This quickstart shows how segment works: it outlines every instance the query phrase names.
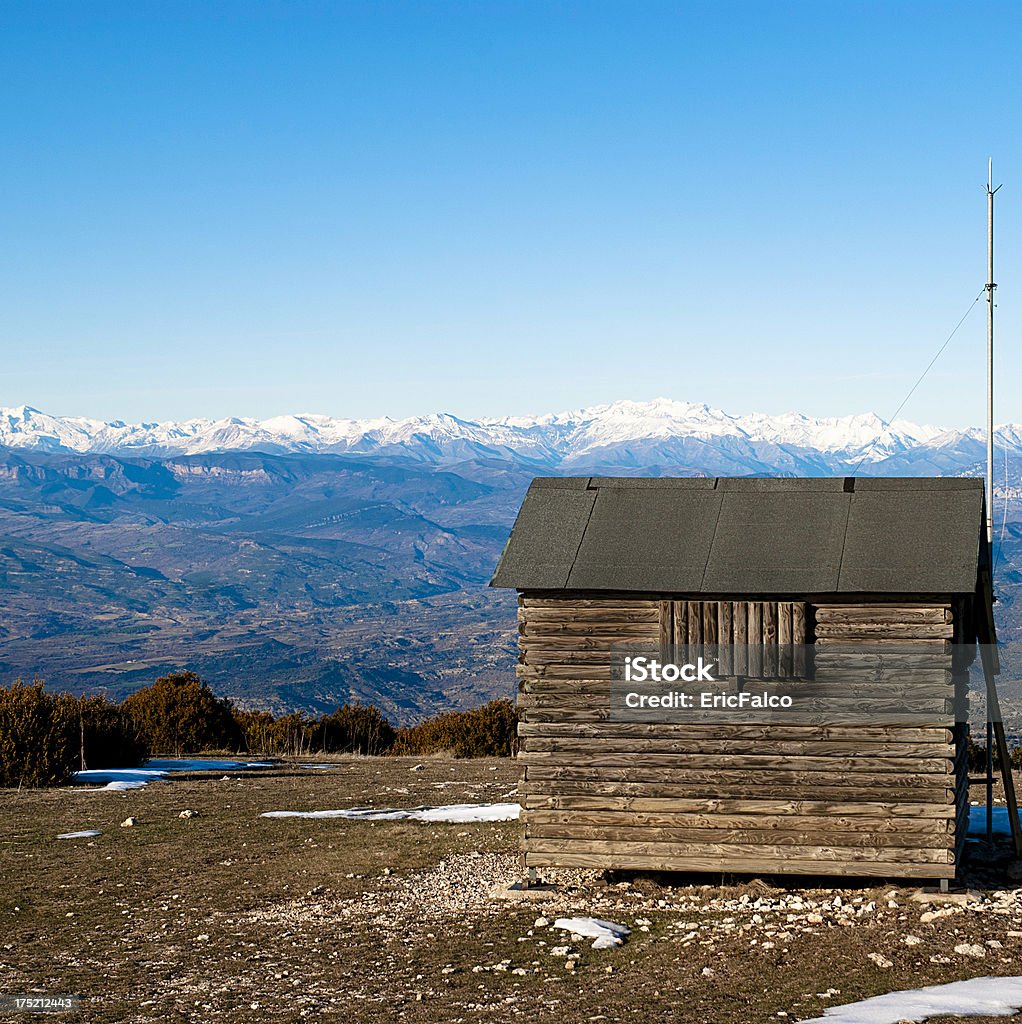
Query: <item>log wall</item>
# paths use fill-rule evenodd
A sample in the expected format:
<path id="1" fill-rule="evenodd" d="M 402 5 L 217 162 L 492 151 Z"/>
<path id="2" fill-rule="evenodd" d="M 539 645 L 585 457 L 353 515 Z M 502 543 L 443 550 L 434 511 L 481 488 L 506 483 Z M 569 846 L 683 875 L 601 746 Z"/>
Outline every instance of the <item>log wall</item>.
<path id="1" fill-rule="evenodd" d="M 519 599 L 519 728 L 525 864 L 629 869 L 952 878 L 961 853 L 968 805 L 964 734 L 948 712 L 956 683 L 963 686 L 962 663 L 952 675 L 951 653 L 967 610 L 964 603 L 753 602 L 666 599 L 662 596 L 524 595 Z M 728 641 L 747 645 L 749 664 L 729 666 L 737 673 L 770 678 L 798 677 L 808 669 L 794 655 L 803 642 L 814 643 L 814 683 L 840 685 L 842 663 L 856 642 L 909 644 L 934 657 L 934 668 L 909 681 L 941 710 L 921 725 L 639 724 L 610 721 L 610 653 L 612 644 L 697 646 Z"/>

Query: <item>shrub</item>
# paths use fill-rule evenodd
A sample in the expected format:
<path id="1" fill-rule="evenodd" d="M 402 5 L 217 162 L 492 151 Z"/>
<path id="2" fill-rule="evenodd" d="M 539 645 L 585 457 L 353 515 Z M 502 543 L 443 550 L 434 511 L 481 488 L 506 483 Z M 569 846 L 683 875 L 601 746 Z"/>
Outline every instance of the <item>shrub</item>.
<path id="1" fill-rule="evenodd" d="M 304 755 L 310 752 L 318 741 L 319 725 L 317 721 L 295 711 L 276 719 L 269 711 L 235 710 L 233 714 L 243 747 L 248 753 Z"/>
<path id="2" fill-rule="evenodd" d="M 158 678 L 155 683 L 132 693 L 122 702 L 121 707 L 137 733 L 153 753 L 179 756 L 183 753 L 212 749 L 240 749 L 243 738 L 230 701 L 215 696 L 207 684 L 191 671 L 183 671 Z"/>
<path id="3" fill-rule="evenodd" d="M 386 752 L 394 741 L 396 733 L 390 723 L 376 707 L 355 702 L 343 705 L 330 714 L 322 717 L 318 724 L 318 747 L 324 752 L 359 753 L 369 755 L 378 755 Z"/>
<path id="4" fill-rule="evenodd" d="M 28 686 L 19 679 L 11 687 L 0 689 L 0 786 L 9 787 L 22 786 L 39 787 L 63 784 L 80 765 L 80 732 L 76 700 L 68 694 L 49 694 L 38 679 Z"/>
<path id="5" fill-rule="evenodd" d="M 275 720 L 273 714 L 267 711 L 243 710 L 235 708 L 232 713 L 241 737 L 241 744 L 240 748 L 250 753 L 268 753 L 275 752 L 272 748 L 274 740 L 274 730 Z"/>
<path id="6" fill-rule="evenodd" d="M 133 722 L 120 706 L 111 703 L 101 696 L 81 697 L 77 702 L 80 736 L 81 767 L 93 769 L 137 767 L 148 757 L 149 751 L 144 738 L 135 727 Z"/>
<path id="7" fill-rule="evenodd" d="M 511 701 L 501 699 L 473 710 L 440 714 L 411 727 L 400 729 L 389 752 L 393 754 L 418 755 L 448 753 L 458 758 L 466 758 L 492 756 L 505 757 L 513 756 L 517 749 L 517 714 Z"/>
<path id="8" fill-rule="evenodd" d="M 298 756 L 308 754 L 313 748 L 318 732 L 318 722 L 298 712 L 292 712 L 279 718 L 274 723 L 272 734 L 272 746 L 268 752 Z"/>

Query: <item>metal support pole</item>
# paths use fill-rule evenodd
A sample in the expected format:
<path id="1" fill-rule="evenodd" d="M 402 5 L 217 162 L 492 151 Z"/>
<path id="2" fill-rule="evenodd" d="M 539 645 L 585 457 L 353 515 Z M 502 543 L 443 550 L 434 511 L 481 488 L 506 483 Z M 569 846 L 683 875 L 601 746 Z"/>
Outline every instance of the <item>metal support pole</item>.
<path id="1" fill-rule="evenodd" d="M 987 430 L 986 473 L 986 532 L 991 572 L 993 567 L 993 545 L 994 541 L 993 524 L 993 459 L 994 437 L 994 301 L 996 285 L 994 281 L 994 196 L 1000 187 L 994 188 L 992 184 L 992 158 L 988 164 L 987 202 L 988 224 L 988 278 L 986 286 L 988 307 L 987 328 L 987 395 L 986 422 Z M 988 843 L 992 842 L 993 828 L 993 739 L 992 712 L 988 702 L 986 737 L 987 750 L 986 763 L 986 837 Z"/>
<path id="2" fill-rule="evenodd" d="M 986 776 L 986 839 L 988 844 L 992 842 L 993 832 L 993 785 L 994 781 L 993 766 L 993 725 L 991 719 L 991 712 L 988 706 L 988 719 L 986 725 L 986 766 L 985 770 Z"/>
<path id="3" fill-rule="evenodd" d="M 987 328 L 987 411 L 986 517 L 987 539 L 991 549 L 993 544 L 993 458 L 994 436 L 994 317 L 996 285 L 994 281 L 994 196 L 1001 186 L 994 188 L 992 184 L 992 159 L 988 166 L 987 202 L 988 222 L 988 278 L 986 286 L 988 307 Z"/>

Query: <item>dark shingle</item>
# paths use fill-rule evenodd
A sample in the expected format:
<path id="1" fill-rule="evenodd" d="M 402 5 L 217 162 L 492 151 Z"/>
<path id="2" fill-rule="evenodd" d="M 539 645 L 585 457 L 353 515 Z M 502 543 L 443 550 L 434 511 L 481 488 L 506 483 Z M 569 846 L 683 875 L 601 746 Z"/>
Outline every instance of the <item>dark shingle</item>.
<path id="1" fill-rule="evenodd" d="M 597 494 L 594 490 L 551 486 L 549 480 L 533 482 L 520 510 L 491 585 L 514 587 L 520 589 L 561 589 L 565 586 Z"/>
<path id="2" fill-rule="evenodd" d="M 525 589 L 561 589 L 738 594 L 793 593 L 972 593 L 976 582 L 983 514 L 983 481 L 955 478 L 737 478 L 582 478 L 538 479 L 529 490 L 491 585 Z"/>
<path id="3" fill-rule="evenodd" d="M 586 531 L 568 580 L 571 589 L 699 589 L 721 501 L 721 494 L 710 488 L 665 488 L 601 487 Z"/>
<path id="4" fill-rule="evenodd" d="M 848 522 L 838 590 L 842 591 L 971 592 L 976 581 L 982 518 L 982 488 L 971 487 L 967 489 L 937 488 L 855 490 Z"/>
<path id="5" fill-rule="evenodd" d="M 777 490 L 724 490 L 722 508 L 701 588 L 705 591 L 756 593 L 783 592 L 824 592 L 837 590 L 845 527 L 851 495 L 839 489 L 799 491 L 785 485 Z"/>

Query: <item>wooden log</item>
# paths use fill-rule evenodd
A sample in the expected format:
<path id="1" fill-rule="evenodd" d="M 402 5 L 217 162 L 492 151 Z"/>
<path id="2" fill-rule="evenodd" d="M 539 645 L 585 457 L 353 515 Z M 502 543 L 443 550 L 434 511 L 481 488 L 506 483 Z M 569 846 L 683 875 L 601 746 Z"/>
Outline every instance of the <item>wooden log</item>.
<path id="1" fill-rule="evenodd" d="M 684 661 L 688 643 L 688 630 L 687 601 L 673 601 L 674 624 L 674 657 Z"/>
<path id="2" fill-rule="evenodd" d="M 658 650 L 659 638 L 649 633 L 645 635 L 605 637 L 581 636 L 567 638 L 563 636 L 544 638 L 524 638 L 519 645 L 519 650 L 527 655 L 538 655 L 553 656 L 558 654 L 571 655 L 583 653 L 596 653 L 609 654 L 616 645 L 625 644 L 636 647 L 648 646 L 651 654 Z"/>
<path id="3" fill-rule="evenodd" d="M 521 620 L 519 624 L 519 635 L 527 639 L 542 639 L 562 637 L 570 638 L 579 637 L 604 637 L 615 638 L 621 636 L 652 636 L 656 631 L 652 622 L 643 621 L 638 623 L 614 622 L 595 624 L 580 622 L 537 623 Z"/>
<path id="4" fill-rule="evenodd" d="M 765 821 L 760 828 L 734 829 L 716 825 L 701 828 L 628 826 L 616 827 L 593 827 L 576 824 L 552 825 L 535 823 L 531 817 L 527 821 L 525 848 L 532 849 L 536 840 L 558 840 L 565 849 L 574 841 L 609 841 L 627 848 L 628 843 L 680 843 L 713 847 L 718 844 L 733 845 L 777 845 L 785 847 L 838 845 L 848 847 L 946 850 L 955 848 L 956 841 L 953 833 L 903 833 L 843 830 L 832 827 L 825 821 L 817 821 L 815 830 L 797 830 L 785 829 Z"/>
<path id="5" fill-rule="evenodd" d="M 891 799 L 895 794 L 888 792 L 883 799 L 869 800 L 842 799 L 837 801 L 809 798 L 800 799 L 707 797 L 703 798 L 688 797 L 614 796 L 594 794 L 523 794 L 526 811 L 542 810 L 583 811 L 643 813 L 766 814 L 784 816 L 841 815 L 855 818 L 900 817 L 953 821 L 955 812 L 954 801 L 935 802 Z"/>
<path id="6" fill-rule="evenodd" d="M 646 751 L 639 753 L 602 752 L 535 751 L 530 749 L 519 754 L 518 762 L 528 767 L 530 781 L 567 779 L 586 781 L 595 778 L 606 781 L 654 781 L 663 782 L 710 779 L 740 783 L 761 779 L 765 787 L 775 782 L 818 782 L 840 786 L 847 778 L 849 784 L 882 784 L 885 772 L 898 773 L 890 782 L 892 787 L 913 786 L 954 786 L 952 758 L 898 757 L 877 755 L 867 758 L 855 756 L 757 754 L 753 753 L 684 754 Z"/>
<path id="7" fill-rule="evenodd" d="M 695 660 L 700 656 L 703 639 L 702 634 L 702 610 L 700 602 L 688 601 L 686 610 L 688 653 L 688 659 Z"/>
<path id="8" fill-rule="evenodd" d="M 763 676 L 769 679 L 776 678 L 778 674 L 778 619 L 777 602 L 770 601 L 762 603 L 763 629 L 762 647 L 763 651 Z"/>
<path id="9" fill-rule="evenodd" d="M 526 610 L 518 621 L 526 625 L 527 629 L 544 630 L 559 626 L 576 628 L 580 626 L 613 626 L 623 624 L 648 624 L 654 631 L 658 628 L 659 620 L 658 611 L 612 610 L 608 609 L 597 612 L 573 612 L 555 613 Z"/>
<path id="10" fill-rule="evenodd" d="M 733 611 L 733 602 L 721 600 L 718 604 L 718 637 L 719 675 L 730 678 L 734 673 L 733 652 L 734 634 Z"/>
<path id="11" fill-rule="evenodd" d="M 659 644 L 661 660 L 668 660 L 670 656 L 670 651 L 674 643 L 674 632 L 673 601 L 666 600 L 658 603 L 659 613 Z"/>
<path id="12" fill-rule="evenodd" d="M 687 781 L 683 789 L 694 798 L 714 799 L 731 798 L 770 798 L 778 800 L 803 800 L 817 798 L 852 802 L 875 801 L 900 795 L 907 802 L 951 804 L 955 790 L 936 784 L 903 785 L 906 780 L 898 780 L 899 785 L 893 787 L 887 777 L 867 777 L 853 780 L 843 779 L 832 784 L 819 781 L 813 777 L 805 777 L 799 780 L 771 780 L 769 786 L 757 784 L 746 776 L 741 781 L 707 778 L 706 773 L 693 773 L 694 777 Z M 534 782 L 528 778 L 518 786 L 521 795 L 558 797 L 571 796 L 631 797 L 637 798 L 676 797 L 680 782 L 663 783 L 645 782 L 598 782 L 563 780 L 552 781 L 540 780 Z"/>
<path id="13" fill-rule="evenodd" d="M 952 646 L 948 640 L 938 639 L 917 639 L 907 638 L 903 639 L 873 638 L 867 640 L 842 637 L 818 637 L 815 642 L 817 649 L 827 648 L 839 649 L 843 648 L 868 646 L 880 650 L 887 646 L 894 650 L 917 651 L 921 653 L 938 653 L 949 656 Z"/>
<path id="14" fill-rule="evenodd" d="M 673 737 L 624 735 L 576 736 L 549 736 L 530 731 L 520 735 L 529 740 L 528 752 L 555 752 L 637 754 L 649 752 L 682 755 L 710 755 L 739 754 L 753 756 L 813 756 L 823 758 L 855 757 L 869 760 L 875 757 L 934 758 L 946 759 L 957 765 L 959 756 L 952 745 L 935 743 L 851 742 L 830 739 L 796 740 L 775 739 L 771 737 L 756 741 L 729 739 L 701 739 L 679 734 Z"/>
<path id="15" fill-rule="evenodd" d="M 815 608 L 817 623 L 887 622 L 896 623 L 924 623 L 931 624 L 950 623 L 953 618 L 950 607 L 946 605 L 910 605 L 858 604 L 837 605 L 831 604 L 817 604 Z"/>
<path id="16" fill-rule="evenodd" d="M 703 641 L 705 649 L 704 656 L 712 660 L 716 658 L 715 649 L 718 642 L 718 602 L 704 601 L 702 605 L 703 623 Z"/>
<path id="17" fill-rule="evenodd" d="M 748 657 L 747 672 L 748 676 L 755 679 L 763 678 L 763 635 L 762 602 L 747 602 L 748 626 Z"/>
<path id="18" fill-rule="evenodd" d="M 600 610 L 607 608 L 644 609 L 655 611 L 658 599 L 650 598 L 624 598 L 611 595 L 604 597 L 582 597 L 572 596 L 539 598 L 526 595 L 521 603 L 522 607 L 539 610 L 559 610 L 563 609 Z"/>
<path id="19" fill-rule="evenodd" d="M 818 622 L 816 626 L 817 643 L 822 638 L 844 638 L 868 641 L 876 639 L 897 640 L 938 639 L 953 639 L 954 626 L 950 623 L 933 624 L 917 623 L 885 623 L 859 621 L 851 622 Z"/>
<path id="20" fill-rule="evenodd" d="M 790 678 L 793 674 L 792 627 L 792 602 L 779 602 L 778 607 L 778 675 L 782 678 Z"/>
<path id="21" fill-rule="evenodd" d="M 735 676 L 745 676 L 748 672 L 748 659 L 747 655 L 748 635 L 748 625 L 747 604 L 743 602 L 732 602 L 732 609 L 734 642 L 733 669 Z"/>
<path id="22" fill-rule="evenodd" d="M 877 743 L 902 745 L 914 748 L 920 744 L 937 746 L 942 750 L 955 750 L 955 735 L 953 729 L 880 726 L 823 727 L 783 723 L 758 725 L 719 723 L 715 724 L 627 723 L 601 721 L 557 722 L 522 722 L 528 729 L 527 735 L 560 738 L 566 741 L 585 742 L 587 738 L 621 738 L 626 741 L 646 738 L 652 742 L 723 743 L 760 747 L 764 741 L 780 741 L 811 744 L 845 743 L 866 749 Z"/>
<path id="23" fill-rule="evenodd" d="M 607 842 L 600 840 L 530 839 L 525 842 L 526 853 L 628 855 L 684 859 L 689 856 L 711 856 L 734 859 L 761 857 L 783 863 L 789 858 L 817 861 L 821 866 L 830 861 L 845 863 L 946 864 L 950 863 L 950 850 L 944 849 L 839 846 L 837 842 L 828 846 L 789 846 L 741 844 L 666 842 Z"/>
<path id="24" fill-rule="evenodd" d="M 827 861 L 825 869 L 818 860 L 801 860 L 785 855 L 783 861 L 765 857 L 738 857 L 731 855 L 712 857 L 691 855 L 683 858 L 672 856 L 647 856 L 611 854 L 553 854 L 525 852 L 526 867 L 557 866 L 575 868 L 648 871 L 733 873 L 758 875 L 776 873 L 813 876 L 823 874 L 850 877 L 864 876 L 954 879 L 956 872 L 955 865 L 923 864 L 898 864 L 886 862 L 850 862 Z"/>
<path id="25" fill-rule="evenodd" d="M 799 679 L 806 678 L 811 672 L 812 668 L 807 657 L 807 619 L 808 611 L 805 602 L 793 602 L 792 607 L 792 650 L 793 654 L 792 669 L 792 676 Z"/>
<path id="26" fill-rule="evenodd" d="M 678 813 L 613 810 L 531 810 L 526 812 L 527 827 L 571 827 L 624 829 L 629 828 L 750 829 L 777 829 L 781 831 L 817 831 L 828 829 L 833 832 L 876 834 L 921 835 L 929 838 L 952 835 L 956 822 L 950 818 L 927 818 L 896 816 L 843 815 L 839 813 L 811 815 L 795 814 Z"/>

